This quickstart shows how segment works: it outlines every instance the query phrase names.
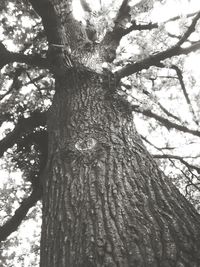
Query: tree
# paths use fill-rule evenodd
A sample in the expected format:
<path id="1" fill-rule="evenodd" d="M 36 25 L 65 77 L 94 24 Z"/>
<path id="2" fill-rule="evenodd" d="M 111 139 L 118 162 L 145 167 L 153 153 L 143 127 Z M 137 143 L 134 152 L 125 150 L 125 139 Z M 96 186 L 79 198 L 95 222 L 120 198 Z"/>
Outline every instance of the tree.
<path id="1" fill-rule="evenodd" d="M 146 149 L 134 125 L 133 112 L 140 113 L 155 119 L 169 128 L 173 128 L 200 137 L 200 132 L 162 116 L 158 115 L 152 110 L 127 99 L 128 83 L 122 79 L 135 74 L 142 74 L 142 70 L 167 68 L 175 70 L 188 104 L 193 108 L 184 85 L 181 68 L 171 61 L 172 56 L 178 58 L 200 49 L 200 40 L 191 42 L 189 38 L 195 30 L 200 17 L 200 12 L 187 15 L 192 20 L 182 36 L 175 36 L 168 47 L 164 44 L 161 52 L 152 51 L 150 55 L 144 56 L 148 49 L 142 51 L 142 57 L 135 62 L 130 58 L 122 63 L 115 58 L 121 54 L 117 50 L 123 37 L 137 31 L 136 37 L 144 39 L 144 31 L 156 31 L 160 25 L 156 23 L 140 24 L 133 17 L 144 13 L 153 7 L 153 1 L 141 1 L 132 9 L 128 0 L 121 1 L 112 26 L 103 34 L 94 26 L 95 16 L 87 1 L 80 1 L 85 12 L 85 23 L 81 23 L 74 18 L 72 11 L 72 0 L 28 0 L 33 9 L 26 3 L 16 3 L 31 16 L 40 16 L 44 31 L 38 31 L 35 40 L 41 44 L 34 49 L 31 42 L 18 52 L 9 52 L 2 42 L 0 47 L 1 67 L 14 62 L 23 63 L 36 68 L 34 75 L 39 74 L 34 79 L 30 77 L 29 70 L 24 64 L 12 66 L 14 70 L 8 70 L 13 80 L 11 87 L 1 96 L 2 100 L 11 93 L 8 111 L 6 100 L 3 106 L 1 120 L 14 122 L 15 128 L 0 141 L 0 156 L 9 148 L 16 144 L 14 160 L 29 178 L 32 184 L 32 193 L 21 205 L 15 213 L 0 229 L 0 237 L 2 241 L 18 227 L 29 209 L 42 197 L 43 209 L 41 244 L 41 267 L 53 266 L 174 266 L 199 266 L 200 262 L 200 217 L 194 208 L 163 173 L 156 162 Z M 25 73 L 37 88 L 41 103 L 29 103 L 22 95 L 17 108 L 13 104 L 21 84 L 20 76 Z M 38 87 L 36 81 L 52 74 L 55 81 L 55 93 L 48 112 L 43 105 L 43 98 L 51 97 L 52 88 Z M 23 160 L 22 155 L 34 160 L 32 166 Z M 163 112 L 177 120 L 174 116 L 160 105 Z M 33 53 L 24 53 L 28 47 Z M 122 86 L 126 90 L 122 95 Z M 16 109 L 17 115 L 11 113 Z M 47 44 L 48 52 L 44 53 Z M 189 45 L 184 46 L 188 41 Z"/>

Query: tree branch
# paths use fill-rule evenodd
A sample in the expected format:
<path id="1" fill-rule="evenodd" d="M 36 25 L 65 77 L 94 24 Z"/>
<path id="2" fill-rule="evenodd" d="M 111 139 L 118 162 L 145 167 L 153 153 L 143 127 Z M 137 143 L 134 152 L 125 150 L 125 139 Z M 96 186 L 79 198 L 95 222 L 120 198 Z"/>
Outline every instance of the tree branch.
<path id="1" fill-rule="evenodd" d="M 129 27 L 123 30 L 123 36 L 127 35 L 128 34 L 133 31 L 140 30 L 138 31 L 145 30 L 150 30 L 155 29 L 159 27 L 159 23 L 153 23 L 151 22 L 147 24 L 139 24 L 135 21 L 132 21 L 132 25 Z M 161 23 L 164 24 L 165 24 L 169 22 L 177 20 L 181 18 L 181 16 L 177 16 L 173 17 Z M 193 16 L 197 14 L 199 12 L 192 12 L 194 13 L 187 14 L 186 17 L 188 18 Z"/>
<path id="2" fill-rule="evenodd" d="M 159 27 L 159 24 L 157 23 L 140 24 L 137 24 L 136 21 L 133 21 L 131 26 L 123 30 L 122 36 L 124 36 L 128 34 L 133 31 L 140 30 L 138 31 L 147 30 L 151 30 Z"/>
<path id="3" fill-rule="evenodd" d="M 179 118 L 175 115 L 170 112 L 164 107 L 162 106 L 160 102 L 157 103 L 161 110 L 168 116 L 173 118 L 174 119 L 179 121 L 180 122 L 181 122 L 180 118 Z"/>
<path id="4" fill-rule="evenodd" d="M 10 62 L 8 63 L 13 62 L 26 63 L 26 64 L 34 66 L 41 68 L 48 69 L 49 67 L 49 63 L 47 59 L 42 57 L 38 54 L 29 55 L 25 55 L 21 53 L 17 53 L 9 52 L 10 56 L 9 54 Z"/>
<path id="5" fill-rule="evenodd" d="M 172 47 L 166 50 L 150 56 L 138 62 L 126 65 L 126 66 L 119 70 L 115 72 L 115 75 L 117 80 L 135 73 L 144 69 L 147 69 L 152 66 L 159 66 L 160 62 L 161 61 L 174 56 L 182 55 L 186 55 L 190 53 L 190 52 L 194 52 L 200 49 L 200 42 L 197 42 L 188 47 L 184 48 L 180 46 L 184 43 L 194 30 L 196 24 L 200 17 L 200 11 L 195 17 L 192 22 L 188 29 L 179 41 Z"/>
<path id="6" fill-rule="evenodd" d="M 41 131 L 43 132 L 36 132 L 26 136 L 23 140 L 19 140 L 19 145 L 22 145 L 25 149 L 26 145 L 30 145 L 29 146 L 33 143 L 35 143 L 40 151 L 39 160 L 39 164 L 37 172 L 33 166 L 34 171 L 30 169 L 29 174 L 29 181 L 31 182 L 32 188 L 32 192 L 29 197 L 23 200 L 20 206 L 15 212 L 15 213 L 4 225 L 0 227 L 0 242 L 5 240 L 12 232 L 16 231 L 18 227 L 25 218 L 26 215 L 30 208 L 34 206 L 37 201 L 41 199 L 42 195 L 42 179 L 44 179 L 44 172 L 46 164 L 47 156 L 47 135 L 45 131 Z M 30 141 L 28 144 L 26 142 Z"/>
<path id="7" fill-rule="evenodd" d="M 41 74 L 38 76 L 34 78 L 31 78 L 30 73 L 29 75 L 28 71 L 26 71 L 27 77 L 29 78 L 29 82 L 27 82 L 21 86 L 26 86 L 30 84 L 33 84 L 40 92 L 41 89 L 37 84 L 38 81 L 40 81 L 45 77 L 47 76 L 45 74 Z"/>
<path id="8" fill-rule="evenodd" d="M 21 66 L 15 70 L 13 80 L 11 85 L 5 93 L 0 95 L 0 101 L 1 101 L 9 94 L 14 90 L 18 90 L 19 89 L 22 87 L 26 86 L 30 84 L 33 84 L 39 91 L 40 94 L 40 88 L 37 84 L 37 82 L 41 80 L 45 77 L 46 77 L 46 74 L 41 74 L 35 78 L 32 79 L 27 71 L 26 72 L 27 75 L 29 79 L 29 82 L 24 83 L 24 84 L 18 79 L 19 77 L 25 69 Z"/>
<path id="9" fill-rule="evenodd" d="M 115 72 L 115 76 L 117 80 L 135 73 L 140 71 L 144 69 L 147 69 L 152 66 L 160 66 L 160 61 L 170 58 L 174 56 L 182 55 L 186 55 L 192 52 L 194 52 L 200 49 L 200 42 L 197 42 L 192 45 L 186 48 L 182 48 L 177 46 L 176 45 L 164 51 L 148 57 L 142 60 L 135 63 L 126 65 L 126 66 L 119 70 Z"/>
<path id="10" fill-rule="evenodd" d="M 182 15 L 177 15 L 179 16 L 175 16 L 171 18 L 170 18 L 167 20 L 162 23 L 166 23 L 174 21 L 179 19 L 182 18 Z M 183 16 L 187 18 L 192 17 L 200 12 L 200 11 L 197 11 L 190 13 Z"/>
<path id="11" fill-rule="evenodd" d="M 20 88 L 21 82 L 19 80 L 20 75 L 23 73 L 24 69 L 24 67 L 23 69 L 20 65 L 20 67 L 16 68 L 14 74 L 13 73 L 13 78 L 12 83 L 8 89 L 4 94 L 0 95 L 0 101 L 4 99 L 4 97 L 5 97 L 9 94 L 15 89 L 19 90 L 18 89 Z"/>
<path id="12" fill-rule="evenodd" d="M 20 206 L 15 212 L 15 213 L 4 225 L 0 227 L 0 242 L 5 240 L 10 234 L 17 230 L 17 229 L 21 223 L 25 218 L 26 215 L 30 209 L 30 208 L 34 206 L 37 201 L 41 198 L 42 194 L 42 189 L 40 188 L 36 188 L 38 189 L 33 190 L 30 196 L 22 201 L 21 205 Z"/>
<path id="13" fill-rule="evenodd" d="M 93 12 L 92 11 L 89 5 L 86 0 L 80 0 L 81 5 L 84 11 L 89 13 Z"/>
<path id="14" fill-rule="evenodd" d="M 130 12 L 129 0 L 123 0 L 123 1 L 116 16 L 114 20 L 114 27 L 111 31 L 107 31 L 100 45 L 102 47 L 101 52 L 101 57 L 107 62 L 111 62 L 115 59 L 116 55 L 116 50 L 119 45 L 120 41 L 124 34 L 123 35 L 125 25 L 128 21 L 126 20 L 130 20 L 130 16 L 129 12 Z"/>
<path id="15" fill-rule="evenodd" d="M 181 46 L 189 37 L 195 30 L 195 28 L 197 23 L 200 18 L 200 12 L 198 13 L 197 14 L 192 21 L 191 25 L 189 26 L 187 30 L 181 38 L 176 45 L 179 46 Z"/>
<path id="16" fill-rule="evenodd" d="M 184 83 L 183 78 L 182 72 L 178 66 L 172 65 L 172 70 L 173 68 L 176 72 L 181 86 L 181 88 L 183 92 L 183 94 L 191 112 L 193 116 L 193 118 L 196 124 L 199 125 L 199 123 L 195 113 L 191 102 L 187 91 Z"/>
<path id="17" fill-rule="evenodd" d="M 152 118 L 153 118 L 158 121 L 162 124 L 168 129 L 176 129 L 183 132 L 192 134 L 196 136 L 200 137 L 200 131 L 194 130 L 192 130 L 185 126 L 183 126 L 179 124 L 172 122 L 165 118 L 156 114 L 150 110 L 142 110 L 136 107 L 137 108 L 133 108 L 133 112 L 134 111 L 138 113 L 141 113 L 146 116 Z"/>
<path id="18" fill-rule="evenodd" d="M 57 16 L 55 12 L 54 8 L 52 4 L 49 0 L 29 0 L 29 1 L 33 8 L 38 14 L 41 17 L 43 26 L 47 37 L 48 42 L 52 44 L 60 44 L 62 43 L 62 39 L 60 33 L 60 24 Z"/>
<path id="19" fill-rule="evenodd" d="M 162 150 L 173 150 L 177 147 L 169 147 L 167 146 L 163 147 L 159 147 L 154 144 L 148 140 L 145 136 L 141 135 L 140 135 L 142 139 L 143 140 L 150 145 L 156 149 L 162 152 Z"/>
<path id="20" fill-rule="evenodd" d="M 32 65 L 37 67 L 46 69 L 50 67 L 46 58 L 42 58 L 39 54 L 29 55 L 25 55 L 22 53 L 17 53 L 8 51 L 5 46 L 1 43 L 0 44 L 0 69 L 4 67 L 6 65 L 10 63 L 17 62 L 21 63 L 25 63 L 29 65 Z"/>
<path id="21" fill-rule="evenodd" d="M 41 126 L 45 126 L 46 124 L 46 112 L 45 112 L 42 113 L 37 111 L 32 113 L 31 117 L 27 118 L 20 118 L 13 131 L 7 134 L 5 138 L 3 138 L 0 142 L 0 157 L 2 157 L 4 153 L 8 148 L 12 147 L 21 136 L 26 132 L 35 128 L 36 127 Z"/>
<path id="22" fill-rule="evenodd" d="M 102 56 L 106 62 L 111 62 L 115 59 L 116 55 L 116 50 L 119 45 L 121 38 L 126 35 L 133 31 L 140 30 L 138 31 L 145 30 L 151 30 L 159 27 L 159 23 L 150 23 L 145 25 L 139 24 L 138 25 L 136 21 L 132 21 L 132 25 L 130 27 L 126 28 L 126 23 L 131 21 L 130 20 L 131 16 L 130 15 L 130 6 L 128 5 L 129 1 L 128 0 L 124 0 L 119 10 L 119 11 L 114 20 L 114 24 L 115 24 L 114 28 L 106 33 L 104 38 L 101 43 L 102 48 L 105 47 L 105 49 L 102 49 Z M 192 23 L 189 27 L 187 31 L 184 35 L 179 41 L 180 43 L 176 46 L 180 46 L 182 41 L 183 43 L 185 38 L 185 41 L 193 31 L 199 18 L 199 13 L 195 12 L 189 14 L 185 17 L 190 17 L 196 15 Z M 181 16 L 177 16 L 169 19 L 163 22 L 163 24 L 172 21 L 179 19 L 180 19 Z"/>
<path id="23" fill-rule="evenodd" d="M 188 163 L 178 156 L 168 155 L 153 155 L 154 158 L 165 158 L 169 160 L 173 165 L 173 166 L 181 172 L 186 179 L 187 181 L 187 183 L 185 187 L 186 195 L 188 194 L 188 189 L 187 191 L 188 186 L 192 186 L 199 191 L 200 191 L 200 186 L 199 188 L 200 183 L 192 181 L 194 180 L 192 179 L 191 179 L 189 175 L 185 174 L 187 173 L 183 171 L 182 168 L 177 167 L 173 160 L 171 159 L 176 159 L 180 161 L 182 164 L 186 166 L 189 172 L 193 177 L 194 175 L 194 174 L 191 169 L 192 169 L 196 170 L 198 174 L 200 173 L 200 169 L 197 167 Z M 198 177 L 196 174 L 195 177 L 198 181 Z"/>
<path id="24" fill-rule="evenodd" d="M 162 159 L 176 159 L 180 161 L 182 163 L 188 168 L 191 168 L 197 171 L 198 174 L 200 174 L 200 168 L 191 164 L 187 162 L 180 156 L 168 154 L 155 154 L 151 156 L 155 157 L 153 158 Z"/>

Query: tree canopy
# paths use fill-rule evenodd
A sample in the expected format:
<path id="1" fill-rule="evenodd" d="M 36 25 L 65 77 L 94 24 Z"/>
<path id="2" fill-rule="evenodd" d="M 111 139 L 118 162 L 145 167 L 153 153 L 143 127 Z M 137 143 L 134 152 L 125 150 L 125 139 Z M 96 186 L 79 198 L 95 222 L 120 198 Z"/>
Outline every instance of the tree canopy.
<path id="1" fill-rule="evenodd" d="M 117 93 L 126 104 L 128 109 L 133 110 L 136 126 L 145 145 L 167 175 L 198 210 L 200 210 L 200 154 L 199 149 L 200 125 L 200 77 L 199 73 L 200 51 L 200 5 L 194 0 L 181 0 L 173 1 L 167 0 L 135 1 L 121 0 L 103 1 L 81 0 L 74 1 L 73 14 L 86 28 L 89 41 L 102 47 L 102 61 L 94 66 L 99 71 L 109 72 L 114 79 L 120 82 L 120 88 Z M 38 262 L 33 255 L 38 255 L 39 245 L 41 206 L 40 200 L 42 192 L 39 180 L 45 167 L 47 156 L 47 139 L 46 116 L 54 95 L 54 74 L 57 70 L 50 69 L 49 55 L 51 48 L 49 44 L 51 39 L 55 49 L 57 37 L 45 20 L 53 12 L 49 4 L 47 13 L 45 0 L 16 1 L 6 0 L 0 2 L 0 66 L 1 70 L 0 79 L 0 114 L 1 136 L 0 144 L 1 166 L 1 220 L 0 235 L 1 245 L 0 260 L 4 265 L 37 266 Z M 33 228 L 32 237 L 23 238 L 25 231 L 29 227 Z M 29 250 L 25 248 L 28 242 Z M 46 8 L 41 8 L 42 3 Z M 14 249 L 21 246 L 19 250 Z"/>

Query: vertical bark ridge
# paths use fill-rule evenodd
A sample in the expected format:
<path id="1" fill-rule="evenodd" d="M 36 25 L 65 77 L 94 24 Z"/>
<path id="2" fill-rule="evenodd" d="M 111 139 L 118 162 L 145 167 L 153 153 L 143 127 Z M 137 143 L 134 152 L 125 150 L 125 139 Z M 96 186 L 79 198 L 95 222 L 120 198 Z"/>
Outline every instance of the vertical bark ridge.
<path id="1" fill-rule="evenodd" d="M 81 65 L 99 72 L 102 72 L 102 61 L 99 56 L 100 55 L 99 46 L 88 38 L 85 25 L 81 22 L 77 21 L 73 16 L 72 1 L 60 0 L 50 0 L 53 6 L 59 22 L 60 27 L 59 28 L 59 35 L 61 39 L 61 43 L 57 44 L 52 44 L 52 47 L 57 50 L 57 54 L 60 54 L 61 59 L 59 62 L 63 66 L 67 67 L 67 69 L 72 68 L 70 67 L 76 66 L 76 67 Z"/>
<path id="2" fill-rule="evenodd" d="M 200 246 L 200 227 L 198 226 L 199 216 L 194 209 L 162 173 L 144 147 L 133 125 L 132 114 L 127 111 L 125 106 L 117 97 L 111 96 L 105 85 L 101 76 L 93 73 L 78 74 L 74 73 L 71 81 L 60 80 L 56 82 L 56 93 L 49 118 L 49 154 L 50 170 L 44 183 L 44 210 L 42 236 L 41 267 L 90 266 L 117 266 L 121 267 L 142 266 L 154 267 L 158 266 L 196 267 L 200 265 L 200 256 L 198 250 Z M 44 243 L 47 247 L 43 248 Z"/>

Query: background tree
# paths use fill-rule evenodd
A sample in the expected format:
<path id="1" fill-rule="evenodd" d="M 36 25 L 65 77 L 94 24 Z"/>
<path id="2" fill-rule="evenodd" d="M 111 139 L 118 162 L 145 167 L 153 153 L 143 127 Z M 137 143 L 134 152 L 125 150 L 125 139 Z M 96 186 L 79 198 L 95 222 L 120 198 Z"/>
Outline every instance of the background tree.
<path id="1" fill-rule="evenodd" d="M 128 1 L 116 1 L 109 3 L 113 8 L 109 11 L 107 2 L 92 7 L 92 2 L 80 1 L 84 12 L 81 23 L 74 19 L 71 1 L 38 1 L 23 2 L 3 1 L 1 5 L 1 19 L 4 38 L 0 47 L 1 69 L 1 123 L 5 133 L 0 143 L 0 152 L 3 157 L 2 165 L 11 172 L 21 169 L 25 181 L 19 186 L 15 186 L 11 178 L 2 190 L 4 213 L 4 223 L 0 230 L 0 237 L 2 241 L 17 229 L 31 207 L 43 196 L 43 219 L 41 251 L 41 266 L 198 266 L 200 262 L 199 253 L 199 216 L 193 208 L 162 173 L 141 142 L 141 137 L 152 151 L 154 158 L 163 160 L 158 163 L 164 167 L 177 184 L 198 209 L 199 205 L 199 150 L 189 149 L 183 154 L 180 148 L 184 144 L 197 146 L 199 135 L 198 81 L 193 73 L 189 73 L 186 55 L 195 52 L 194 57 L 198 57 L 199 42 L 198 31 L 199 12 L 192 11 L 184 17 L 172 15 L 160 24 L 151 21 L 151 15 L 158 5 L 166 9 L 168 4 L 160 1 L 141 1 L 134 5 Z M 15 246 L 19 241 L 15 238 L 3 242 L 2 247 L 6 249 L 12 242 Z M 136 132 L 132 117 L 133 110 L 135 115 L 140 137 Z M 170 31 L 169 25 L 173 22 L 177 29 L 176 33 Z M 11 42 L 17 52 L 11 52 L 7 48 Z M 13 210 L 22 197 L 24 199 L 13 215 Z M 161 145 L 152 142 L 162 135 Z M 2 263 L 8 264 L 8 260 L 2 252 Z M 28 215 L 32 217 L 37 216 L 38 208 Z M 31 183 L 32 193 L 27 186 Z M 145 132 L 141 125 L 147 125 Z M 31 248 L 38 250 L 37 244 Z M 49 141 L 47 150 L 47 134 Z"/>

